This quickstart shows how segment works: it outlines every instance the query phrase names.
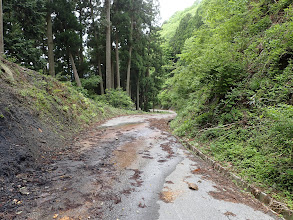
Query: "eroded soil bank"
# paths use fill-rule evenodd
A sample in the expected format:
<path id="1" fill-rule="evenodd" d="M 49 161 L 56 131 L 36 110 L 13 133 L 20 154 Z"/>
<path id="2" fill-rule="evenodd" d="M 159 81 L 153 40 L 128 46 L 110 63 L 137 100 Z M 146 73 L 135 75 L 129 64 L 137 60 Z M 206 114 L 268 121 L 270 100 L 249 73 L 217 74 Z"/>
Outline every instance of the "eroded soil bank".
<path id="1" fill-rule="evenodd" d="M 162 114 L 127 116 L 120 117 L 110 120 L 103 124 L 94 126 L 74 141 L 68 150 L 60 152 L 53 162 L 44 167 L 39 171 L 31 170 L 18 176 L 18 182 L 13 186 L 6 186 L 18 191 L 18 197 L 7 200 L 5 205 L 6 209 L 0 214 L 0 218 L 9 219 L 28 219 L 32 220 L 43 219 L 115 219 L 153 219 L 188 219 L 275 219 L 275 217 L 268 214 L 268 209 L 249 195 L 243 193 L 231 183 L 217 173 L 200 159 L 195 157 L 183 148 L 176 138 L 168 133 L 166 123 L 176 115 L 170 114 Z"/>

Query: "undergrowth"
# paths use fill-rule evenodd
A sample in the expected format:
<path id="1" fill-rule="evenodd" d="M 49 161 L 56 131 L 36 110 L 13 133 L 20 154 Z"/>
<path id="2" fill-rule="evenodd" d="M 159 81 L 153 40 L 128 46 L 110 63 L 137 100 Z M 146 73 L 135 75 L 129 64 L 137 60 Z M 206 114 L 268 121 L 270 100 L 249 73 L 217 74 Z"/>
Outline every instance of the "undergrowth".
<path id="1" fill-rule="evenodd" d="M 262 188 L 269 194 L 287 204 L 291 210 L 293 207 L 293 120 L 293 108 L 291 105 L 281 104 L 276 106 L 272 106 L 260 109 L 255 109 L 246 114 L 245 122 L 241 120 L 235 123 L 217 126 L 204 129 L 195 128 L 196 120 L 184 119 L 181 114 L 171 125 L 177 135 L 189 137 L 195 145 L 205 153 L 210 155 L 216 160 L 221 162 L 225 166 L 231 167 L 231 169 L 247 181 L 252 184 Z"/>
<path id="2" fill-rule="evenodd" d="M 115 108 L 102 101 L 96 100 L 95 101 L 85 96 L 85 90 L 80 91 L 69 82 L 61 82 L 54 78 L 21 67 L 5 61 L 7 66 L 8 66 L 13 74 L 13 79 L 9 78 L 6 73 L 0 76 L 5 82 L 13 88 L 15 93 L 24 105 L 25 105 L 29 108 L 45 122 L 51 124 L 53 128 L 65 130 L 65 126 L 69 127 L 74 130 L 77 131 L 81 129 L 85 126 L 97 121 L 116 115 L 130 113 L 125 110 Z"/>

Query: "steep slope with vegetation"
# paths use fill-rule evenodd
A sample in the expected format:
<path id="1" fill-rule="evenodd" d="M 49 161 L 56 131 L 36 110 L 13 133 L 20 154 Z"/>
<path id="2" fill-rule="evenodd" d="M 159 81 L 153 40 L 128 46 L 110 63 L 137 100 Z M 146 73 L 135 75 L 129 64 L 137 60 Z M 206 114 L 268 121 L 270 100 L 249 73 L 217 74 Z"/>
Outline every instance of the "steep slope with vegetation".
<path id="1" fill-rule="evenodd" d="M 160 32 L 161 36 L 165 39 L 169 40 L 175 35 L 176 31 L 180 24 L 180 22 L 183 18 L 189 14 L 193 16 L 194 15 L 197 13 L 197 7 L 198 3 L 196 2 L 195 1 L 194 5 L 188 8 L 183 11 L 179 11 L 174 14 L 167 22 L 166 20 L 162 26 L 162 30 Z"/>
<path id="2" fill-rule="evenodd" d="M 52 77 L 43 75 L 28 69 L 19 66 L 1 58 L 0 63 L 0 166 L 0 181 L 5 179 L 8 181 L 24 169 L 36 167 L 47 161 L 51 160 L 53 156 L 66 149 L 65 141 L 68 141 L 80 131 L 93 123 L 120 114 L 125 114 L 127 110 L 119 110 L 109 106 L 101 102 L 95 102 L 87 98 L 68 83 L 61 83 Z M 115 100 L 115 98 L 111 98 L 108 100 Z M 119 96 L 119 100 L 124 99 Z"/>
<path id="3" fill-rule="evenodd" d="M 163 91 L 160 96 L 163 106 L 175 108 L 179 114 L 177 118 L 172 124 L 176 134 L 187 137 L 204 152 L 211 155 L 223 164 L 236 172 L 246 180 L 263 188 L 274 197 L 285 202 L 292 210 L 293 204 L 293 93 L 292 79 L 293 75 L 293 10 L 292 1 L 288 0 L 273 1 L 259 0 L 252 1 L 236 0 L 231 1 L 221 0 L 204 0 L 197 7 L 197 13 L 191 17 L 202 20 L 197 25 L 193 25 L 192 36 L 185 35 L 183 44 L 178 51 L 175 45 L 169 42 L 169 47 L 164 51 L 174 52 L 165 55 L 169 60 L 168 69 L 173 69 Z M 187 22 L 182 18 L 178 27 L 177 32 Z"/>

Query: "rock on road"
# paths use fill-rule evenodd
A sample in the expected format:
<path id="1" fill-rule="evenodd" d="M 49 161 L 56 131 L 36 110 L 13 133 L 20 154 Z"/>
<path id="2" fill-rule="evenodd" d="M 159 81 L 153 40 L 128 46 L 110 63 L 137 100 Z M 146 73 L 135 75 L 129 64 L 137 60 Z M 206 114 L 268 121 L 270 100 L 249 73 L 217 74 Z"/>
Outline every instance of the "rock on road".
<path id="1" fill-rule="evenodd" d="M 209 220 L 234 219 L 265 220 L 276 219 L 262 204 L 252 198 L 249 194 L 243 193 L 232 183 L 220 175 L 204 162 L 190 153 L 178 142 L 176 138 L 166 131 L 167 121 L 174 117 L 174 114 L 165 114 L 161 113 L 119 117 L 112 119 L 101 125 L 95 126 L 87 132 L 74 143 L 70 151 L 51 165 L 46 176 L 48 183 L 37 190 L 34 202 L 29 206 L 20 207 L 17 219 L 58 219 L 62 220 L 77 219 L 132 220 Z"/>

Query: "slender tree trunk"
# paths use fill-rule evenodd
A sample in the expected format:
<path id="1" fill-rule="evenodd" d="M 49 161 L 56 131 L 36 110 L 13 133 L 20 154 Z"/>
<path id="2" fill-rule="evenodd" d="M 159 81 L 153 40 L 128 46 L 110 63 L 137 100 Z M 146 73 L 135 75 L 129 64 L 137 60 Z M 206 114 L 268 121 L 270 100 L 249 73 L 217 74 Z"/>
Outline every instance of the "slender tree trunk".
<path id="1" fill-rule="evenodd" d="M 101 81 L 100 84 L 100 91 L 103 96 L 104 93 L 103 74 L 102 74 L 100 58 L 99 53 L 97 56 L 98 66 L 98 70 Z M 92 23 L 94 31 L 94 37 L 97 44 L 97 48 L 99 47 L 98 42 L 98 37 L 96 29 L 94 24 L 95 24 L 94 16 L 94 12 L 93 8 L 92 1 L 90 0 L 91 13 Z"/>
<path id="2" fill-rule="evenodd" d="M 148 92 L 148 83 L 145 88 L 145 95 L 146 93 L 145 98 L 144 111 L 149 111 L 148 106 L 149 101 L 148 98 L 148 94 L 147 96 Z M 149 78 L 149 68 L 147 68 L 146 74 L 146 78 Z"/>
<path id="3" fill-rule="evenodd" d="M 2 0 L 0 0 L 0 55 L 1 57 L 4 53 L 4 39 L 3 34 L 4 36 L 3 27 L 3 13 Z"/>
<path id="4" fill-rule="evenodd" d="M 49 74 L 53 77 L 55 77 L 55 70 L 54 53 L 54 46 L 53 39 L 52 24 L 51 15 L 51 11 L 48 11 L 47 14 L 46 18 L 47 26 L 47 36 L 48 50 L 48 54 L 49 70 Z"/>
<path id="5" fill-rule="evenodd" d="M 106 19 L 107 23 L 106 34 L 106 89 L 111 89 L 112 87 L 112 76 L 111 78 L 112 73 L 111 68 L 111 47 L 112 49 L 111 40 L 111 22 L 110 13 L 111 1 L 109 0 L 105 0 L 106 12 Z"/>
<path id="6" fill-rule="evenodd" d="M 84 61 L 83 48 L 84 50 L 83 45 L 83 30 L 81 29 L 79 33 L 81 41 L 80 43 L 79 56 L 79 63 L 80 69 L 79 67 L 79 72 L 83 77 L 84 73 L 84 70 L 82 66 L 83 66 Z M 79 10 L 80 15 L 79 16 L 79 23 L 81 27 L 82 25 L 82 20 L 83 12 L 81 8 Z"/>
<path id="7" fill-rule="evenodd" d="M 104 85 L 102 71 L 101 67 L 100 56 L 98 56 L 98 67 L 99 75 L 101 79 L 100 86 L 101 95 L 104 95 Z"/>
<path id="8" fill-rule="evenodd" d="M 119 43 L 118 39 L 118 35 L 116 33 L 116 49 L 115 47 L 116 55 L 116 69 L 117 73 L 116 71 L 117 83 L 117 88 L 119 89 L 121 87 L 120 80 L 120 66 L 119 53 L 119 49 L 118 47 Z"/>
<path id="9" fill-rule="evenodd" d="M 112 62 L 112 68 L 111 66 L 112 71 L 111 80 L 112 78 L 111 83 L 111 88 L 115 89 L 115 79 L 114 81 L 115 77 L 115 66 L 114 68 L 115 65 L 113 60 Z"/>
<path id="10" fill-rule="evenodd" d="M 127 94 L 131 95 L 130 92 L 130 82 L 131 74 L 130 76 L 131 72 L 131 66 L 132 52 L 133 48 L 132 44 L 133 44 L 132 40 L 133 36 L 132 37 L 133 33 L 133 15 L 131 18 L 130 38 L 130 42 L 129 53 L 129 57 L 127 71 L 127 83 L 126 88 Z"/>
<path id="11" fill-rule="evenodd" d="M 136 110 L 139 110 L 140 106 L 139 107 L 140 101 L 140 94 L 139 87 L 140 89 L 139 80 L 139 76 L 137 79 L 137 90 L 136 88 L 137 92 L 136 105 Z"/>
<path id="12" fill-rule="evenodd" d="M 69 54 L 70 58 L 73 71 L 74 77 L 78 87 L 82 87 L 79 76 L 77 71 L 73 57 L 71 51 Z"/>

